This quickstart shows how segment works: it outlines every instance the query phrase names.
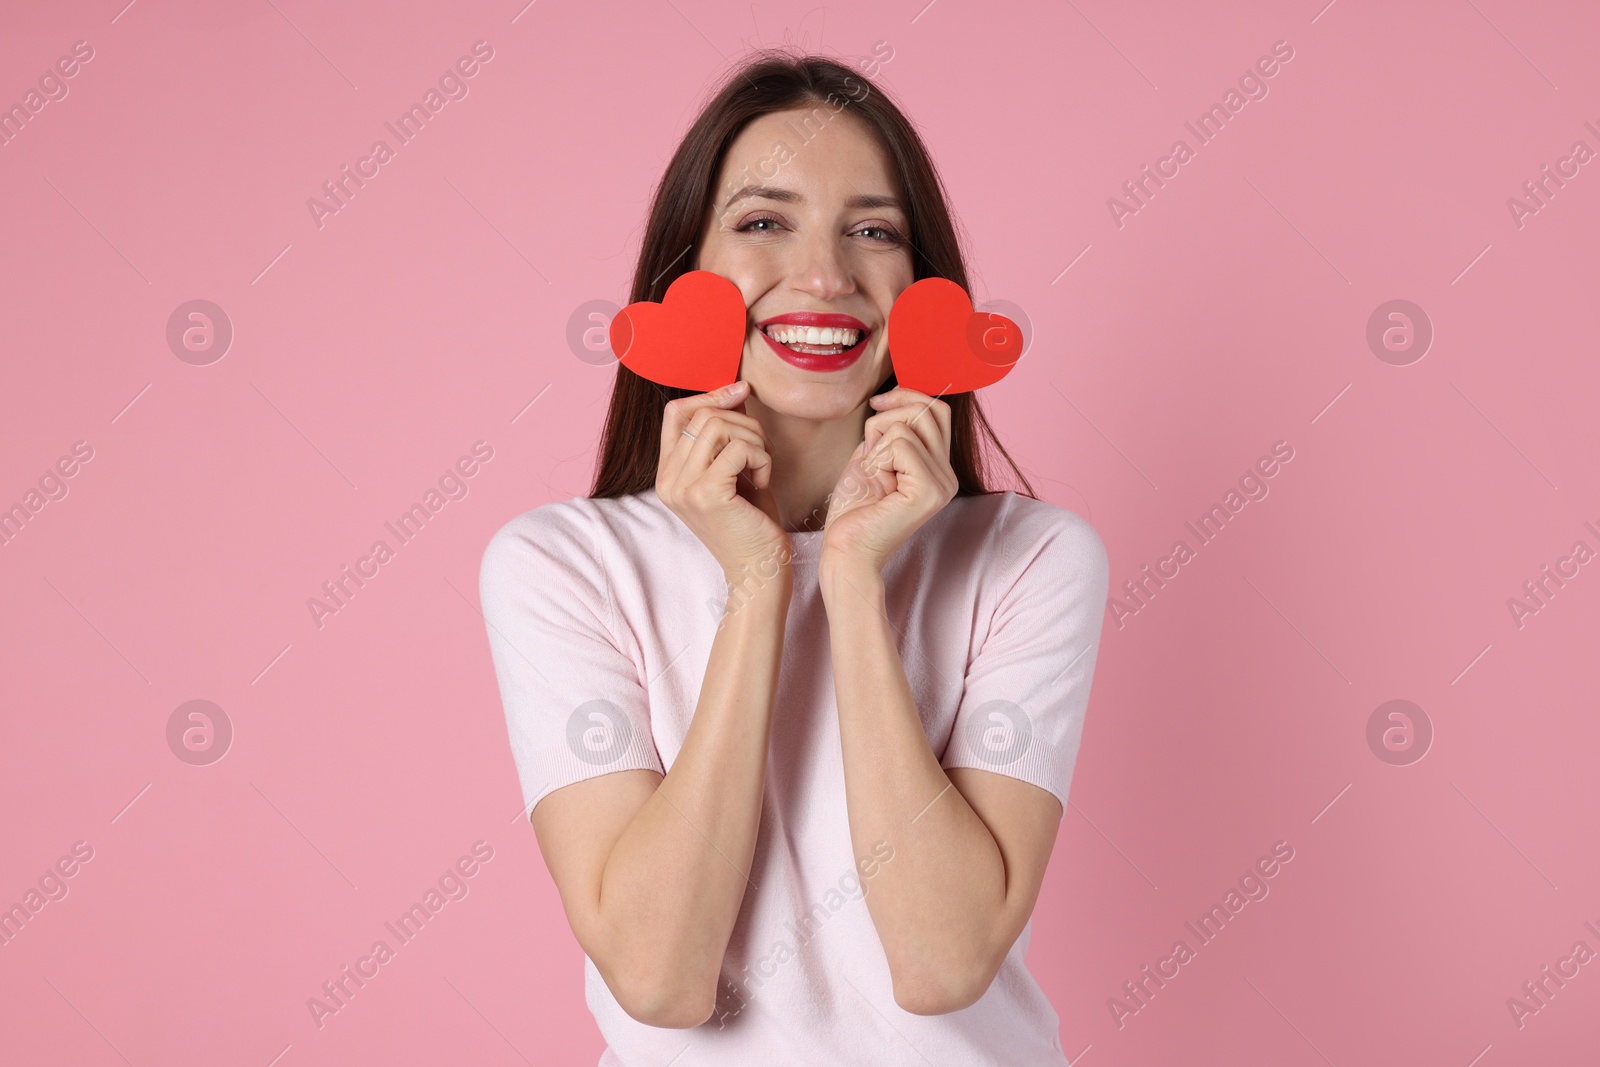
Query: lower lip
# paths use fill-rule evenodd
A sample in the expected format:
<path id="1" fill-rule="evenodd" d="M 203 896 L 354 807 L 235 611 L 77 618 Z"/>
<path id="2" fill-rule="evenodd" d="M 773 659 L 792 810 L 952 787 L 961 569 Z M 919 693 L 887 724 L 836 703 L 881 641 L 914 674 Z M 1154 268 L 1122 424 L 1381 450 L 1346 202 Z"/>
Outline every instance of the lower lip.
<path id="1" fill-rule="evenodd" d="M 838 371 L 849 367 L 861 356 L 870 335 L 863 335 L 856 345 L 836 355 L 809 354 L 799 352 L 774 340 L 763 330 L 757 330 L 761 337 L 782 360 L 803 370 L 823 372 Z"/>

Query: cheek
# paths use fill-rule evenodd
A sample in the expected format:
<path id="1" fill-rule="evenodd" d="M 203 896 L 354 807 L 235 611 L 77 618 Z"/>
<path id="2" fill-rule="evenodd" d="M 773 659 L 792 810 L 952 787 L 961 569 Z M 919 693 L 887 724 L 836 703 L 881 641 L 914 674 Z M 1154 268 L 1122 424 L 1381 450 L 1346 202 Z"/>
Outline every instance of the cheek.
<path id="1" fill-rule="evenodd" d="M 704 242 L 700 255 L 702 265 L 715 264 L 719 273 L 737 273 L 763 278 L 782 275 L 784 260 L 782 251 L 771 242 L 756 242 L 732 239 L 728 234 L 715 233 Z"/>
<path id="2" fill-rule="evenodd" d="M 891 343 L 886 329 L 880 332 L 876 339 L 877 343 L 876 353 L 886 374 L 891 366 Z"/>
<path id="3" fill-rule="evenodd" d="M 869 340 L 868 349 L 858 361 L 850 368 L 849 375 L 853 388 L 867 388 L 869 392 L 884 382 L 892 372 L 892 364 L 887 346 L 883 344 L 881 334 L 876 338 Z"/>

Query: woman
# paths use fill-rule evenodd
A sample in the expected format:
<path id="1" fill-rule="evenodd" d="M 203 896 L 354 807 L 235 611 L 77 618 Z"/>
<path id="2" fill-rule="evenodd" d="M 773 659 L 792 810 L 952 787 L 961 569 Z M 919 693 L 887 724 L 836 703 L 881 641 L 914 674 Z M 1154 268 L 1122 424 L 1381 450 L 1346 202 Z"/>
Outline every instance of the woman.
<path id="1" fill-rule="evenodd" d="M 619 365 L 592 495 L 538 507 L 506 523 L 485 550 L 480 588 L 512 746 L 535 834 L 586 960 L 587 1001 L 609 1046 L 600 1065 L 1063 1064 L 1057 1016 L 1024 965 L 1030 918 L 1066 802 L 1095 660 L 1108 575 L 1103 543 L 1086 520 L 1027 495 L 987 489 L 979 437 L 1009 463 L 970 393 L 939 400 L 895 385 L 886 328 L 894 298 L 918 277 L 968 278 L 933 164 L 903 114 L 869 83 L 829 59 L 765 53 L 731 77 L 684 137 L 655 196 L 630 298 L 657 301 L 681 272 L 704 268 L 734 281 L 748 306 L 748 333 L 736 384 L 704 395 L 655 386 Z"/>

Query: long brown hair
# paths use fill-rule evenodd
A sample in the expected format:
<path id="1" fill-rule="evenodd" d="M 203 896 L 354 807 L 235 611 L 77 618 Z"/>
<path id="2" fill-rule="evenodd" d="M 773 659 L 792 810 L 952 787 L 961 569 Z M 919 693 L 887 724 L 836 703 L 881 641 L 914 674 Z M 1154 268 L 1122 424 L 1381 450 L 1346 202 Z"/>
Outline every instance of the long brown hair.
<path id="1" fill-rule="evenodd" d="M 714 185 L 729 146 L 749 122 L 765 114 L 816 104 L 851 108 L 878 136 L 900 177 L 907 209 L 915 279 L 938 276 L 968 288 L 965 262 L 937 172 L 918 134 L 895 104 L 869 80 L 830 58 L 766 49 L 732 72 L 683 138 L 656 189 L 633 280 L 629 302 L 660 301 L 670 283 L 691 268 L 693 248 L 713 206 Z M 655 485 L 665 404 L 692 391 L 657 385 L 618 363 L 591 498 L 618 497 L 646 491 Z M 1020 484 L 1018 491 L 1034 497 L 1031 485 L 995 435 L 973 392 L 945 395 L 951 416 L 951 463 L 962 497 L 1000 491 L 989 482 L 997 453 Z M 893 372 L 878 392 L 896 387 Z"/>

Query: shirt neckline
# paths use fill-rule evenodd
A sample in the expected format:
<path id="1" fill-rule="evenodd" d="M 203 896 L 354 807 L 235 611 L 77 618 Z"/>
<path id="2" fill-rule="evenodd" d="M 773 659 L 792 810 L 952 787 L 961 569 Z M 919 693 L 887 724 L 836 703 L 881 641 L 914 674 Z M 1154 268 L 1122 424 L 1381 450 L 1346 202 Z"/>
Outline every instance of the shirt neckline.
<path id="1" fill-rule="evenodd" d="M 809 567 L 819 562 L 821 545 L 825 529 L 786 531 L 790 545 L 790 563 Z M 650 504 L 674 522 L 689 538 L 694 536 L 660 499 L 652 486 L 644 495 Z M 952 509 L 947 505 L 935 519 L 948 514 Z M 1003 491 L 993 495 L 1005 495 Z"/>
<path id="2" fill-rule="evenodd" d="M 825 530 L 806 530 L 804 531 L 787 531 L 791 548 L 791 564 L 815 564 L 819 559 L 821 542 Z"/>

